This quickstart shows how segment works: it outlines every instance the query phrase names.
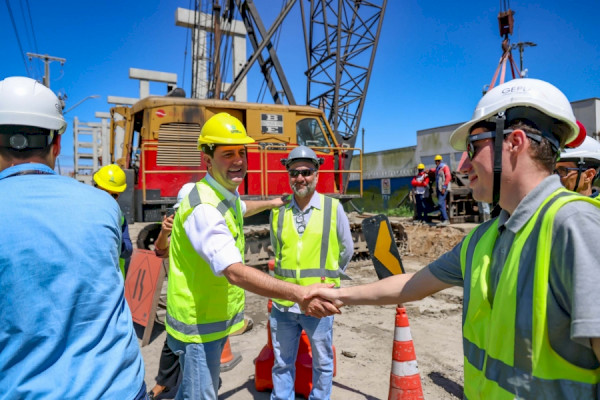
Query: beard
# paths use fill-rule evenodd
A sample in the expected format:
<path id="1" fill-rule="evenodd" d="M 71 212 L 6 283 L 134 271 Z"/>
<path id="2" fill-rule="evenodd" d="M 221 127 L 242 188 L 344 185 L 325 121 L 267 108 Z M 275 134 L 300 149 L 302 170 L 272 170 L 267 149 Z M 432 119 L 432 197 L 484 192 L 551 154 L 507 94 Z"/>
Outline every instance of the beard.
<path id="1" fill-rule="evenodd" d="M 297 185 L 292 185 L 292 189 L 295 195 L 301 198 L 304 198 L 308 196 L 312 196 L 316 188 L 316 184 L 317 184 L 316 180 L 313 180 L 312 182 L 300 185 L 296 184 Z"/>

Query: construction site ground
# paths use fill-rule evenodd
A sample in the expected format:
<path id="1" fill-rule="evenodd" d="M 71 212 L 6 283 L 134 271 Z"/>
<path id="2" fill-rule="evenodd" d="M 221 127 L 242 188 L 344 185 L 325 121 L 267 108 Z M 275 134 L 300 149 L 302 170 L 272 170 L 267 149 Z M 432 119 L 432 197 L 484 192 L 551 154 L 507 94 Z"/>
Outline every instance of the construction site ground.
<path id="1" fill-rule="evenodd" d="M 371 400 L 388 398 L 396 306 L 350 306 L 342 309 L 342 314 L 335 317 L 334 330 L 334 343 L 337 359 L 337 373 L 333 381 L 332 398 L 348 400 L 367 399 Z M 462 288 L 451 288 L 423 300 L 405 305 L 409 319 L 425 399 L 461 399 L 463 392 L 463 363 L 461 330 Z M 271 392 L 257 392 L 254 385 L 254 360 L 267 342 L 267 299 L 247 291 L 245 312 L 254 322 L 253 329 L 241 335 L 230 337 L 232 352 L 242 355 L 242 361 L 230 371 L 221 373 L 222 383 L 218 399 L 268 399 Z M 403 264 L 407 272 L 415 272 L 454 246 L 476 225 L 464 224 L 440 227 L 417 223 L 405 218 L 404 223 L 409 242 L 402 255 Z M 145 378 L 149 389 L 154 385 L 161 351 L 166 335 L 161 325 L 156 324 L 155 333 L 150 344 L 142 348 L 145 365 Z M 352 262 L 347 270 L 353 281 L 343 281 L 343 285 L 358 285 L 378 280 L 375 271 L 370 261 Z M 137 223 L 130 227 L 134 244 L 137 233 L 144 225 Z M 171 399 L 175 394 L 174 390 L 158 398 Z"/>

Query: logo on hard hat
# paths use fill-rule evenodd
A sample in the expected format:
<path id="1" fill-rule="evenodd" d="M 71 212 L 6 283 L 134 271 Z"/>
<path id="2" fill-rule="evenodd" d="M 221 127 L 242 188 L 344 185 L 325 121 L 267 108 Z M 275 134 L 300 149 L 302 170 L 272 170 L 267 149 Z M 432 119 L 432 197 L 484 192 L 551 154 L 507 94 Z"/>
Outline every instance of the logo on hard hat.
<path id="1" fill-rule="evenodd" d="M 113 183 L 117 183 L 115 181 L 115 179 L 114 175 L 111 175 L 109 181 Z"/>
<path id="2" fill-rule="evenodd" d="M 240 134 L 242 133 L 236 126 L 236 125 L 231 124 L 227 125 L 227 126 L 231 133 L 236 133 Z"/>
<path id="3" fill-rule="evenodd" d="M 525 93 L 531 90 L 529 89 L 531 88 L 524 86 L 515 86 L 513 87 L 509 87 L 505 88 L 502 90 L 502 94 L 521 93 Z"/>

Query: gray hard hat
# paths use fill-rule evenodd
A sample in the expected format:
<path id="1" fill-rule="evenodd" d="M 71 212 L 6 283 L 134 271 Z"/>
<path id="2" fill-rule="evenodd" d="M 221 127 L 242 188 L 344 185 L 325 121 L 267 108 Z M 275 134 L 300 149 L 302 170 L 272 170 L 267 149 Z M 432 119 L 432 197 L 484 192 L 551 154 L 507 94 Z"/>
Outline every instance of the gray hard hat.
<path id="1" fill-rule="evenodd" d="M 313 150 L 306 146 L 298 146 L 289 153 L 288 158 L 282 159 L 281 160 L 282 165 L 289 169 L 289 167 L 293 162 L 300 161 L 309 161 L 313 163 L 317 169 L 324 162 L 324 158 L 319 158 Z"/>

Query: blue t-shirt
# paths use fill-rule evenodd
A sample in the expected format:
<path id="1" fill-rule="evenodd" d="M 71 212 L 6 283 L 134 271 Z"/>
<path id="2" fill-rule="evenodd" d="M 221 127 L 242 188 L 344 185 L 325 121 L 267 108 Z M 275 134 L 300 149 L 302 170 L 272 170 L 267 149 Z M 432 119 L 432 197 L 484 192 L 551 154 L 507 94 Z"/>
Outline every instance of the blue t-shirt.
<path id="1" fill-rule="evenodd" d="M 106 193 L 70 178 L 59 176 L 50 168 L 41 164 L 27 163 L 8 168 L 0 172 L 0 220 L 3 226 L 0 244 L 0 398 L 16 399 L 133 399 L 143 386 L 144 367 L 129 308 L 124 297 L 124 287 L 118 259 L 121 247 L 121 213 L 117 203 Z"/>

